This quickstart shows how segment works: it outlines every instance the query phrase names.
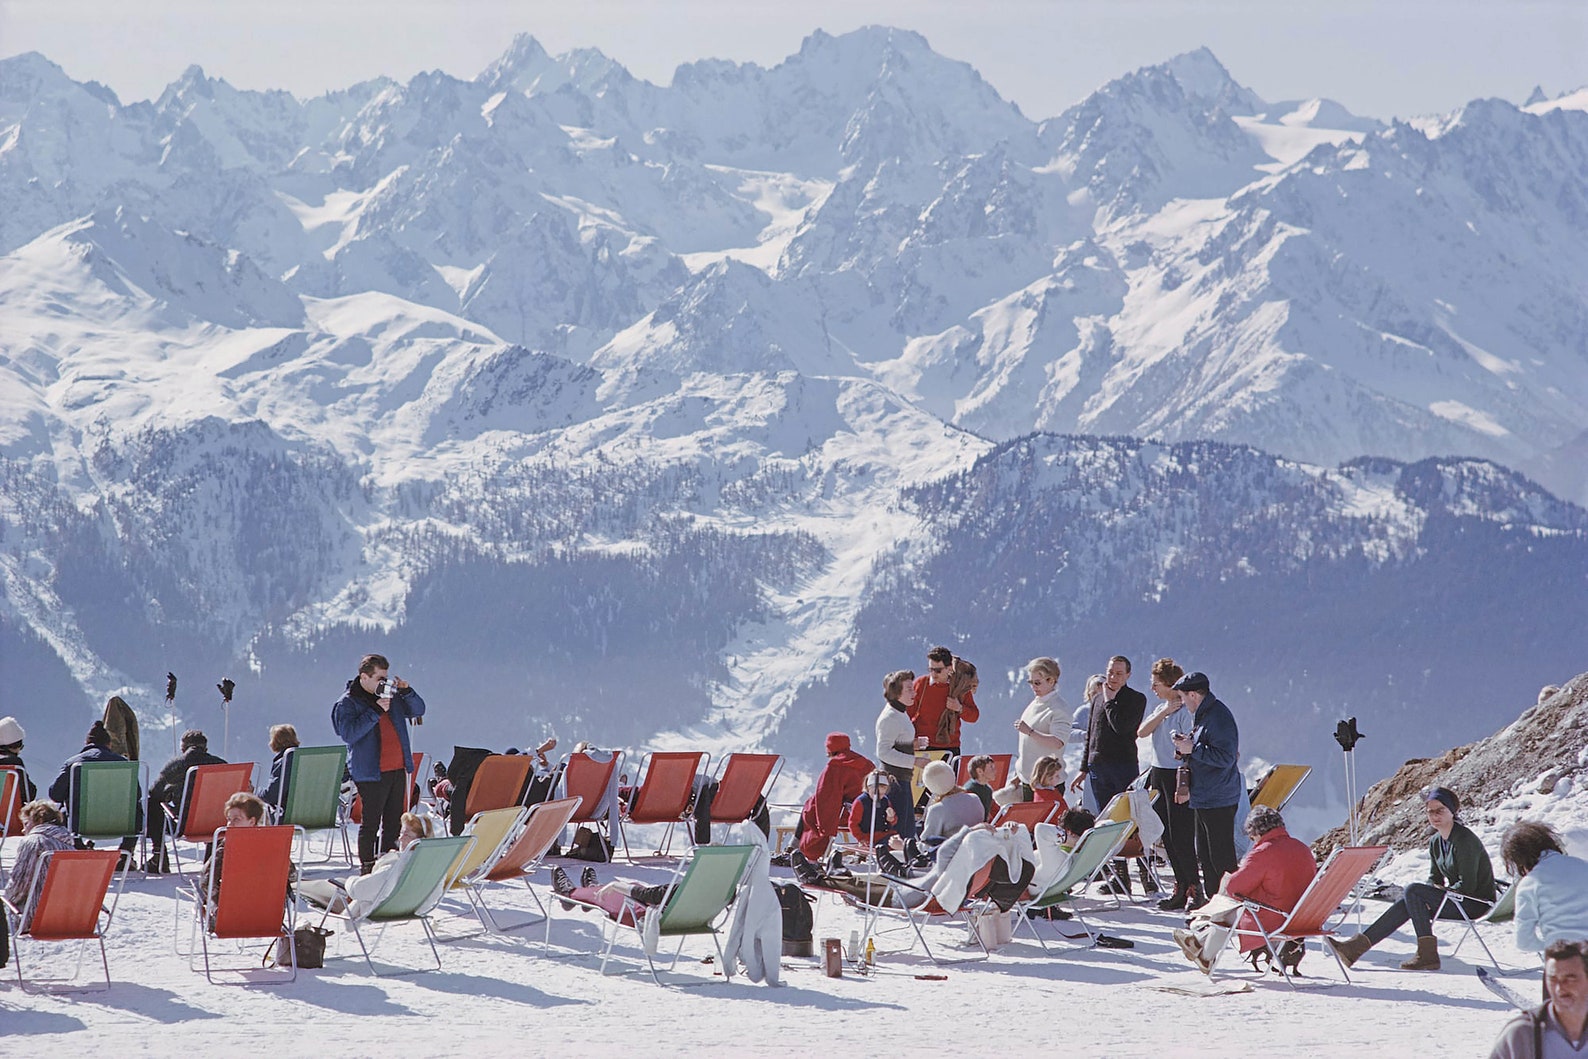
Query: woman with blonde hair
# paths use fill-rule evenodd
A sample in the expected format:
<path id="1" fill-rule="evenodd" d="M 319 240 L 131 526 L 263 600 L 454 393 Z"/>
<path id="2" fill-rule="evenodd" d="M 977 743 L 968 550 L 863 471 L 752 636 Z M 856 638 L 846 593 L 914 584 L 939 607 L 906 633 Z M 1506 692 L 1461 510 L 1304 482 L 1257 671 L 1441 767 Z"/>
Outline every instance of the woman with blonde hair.
<path id="1" fill-rule="evenodd" d="M 1014 770 L 1022 785 L 1026 801 L 1032 797 L 1030 792 L 1035 783 L 1033 773 L 1040 759 L 1048 755 L 1062 755 L 1066 741 L 1060 733 L 1066 725 L 1070 707 L 1056 691 L 1061 668 L 1054 658 L 1043 656 L 1031 660 L 1026 666 L 1027 682 L 1034 696 L 1014 725 L 1019 735 Z"/>

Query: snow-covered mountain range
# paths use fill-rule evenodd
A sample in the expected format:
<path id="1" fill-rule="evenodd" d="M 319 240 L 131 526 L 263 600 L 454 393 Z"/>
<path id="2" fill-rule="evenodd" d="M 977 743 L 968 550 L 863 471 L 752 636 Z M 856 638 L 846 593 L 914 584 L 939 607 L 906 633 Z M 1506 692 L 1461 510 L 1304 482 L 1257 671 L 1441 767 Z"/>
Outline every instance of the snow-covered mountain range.
<path id="1" fill-rule="evenodd" d="M 288 719 L 327 739 L 326 708 L 362 651 L 382 648 L 433 702 L 430 744 L 521 744 L 547 729 L 603 741 L 774 746 L 809 761 L 819 729 L 869 731 L 881 675 L 948 641 L 983 664 L 988 749 L 1002 748 L 1026 657 L 1057 653 L 1069 697 L 1109 653 L 1172 654 L 1209 671 L 1252 720 L 1249 755 L 1321 761 L 1335 714 L 1361 713 L 1371 769 L 1484 732 L 1544 682 L 1578 671 L 1588 602 L 1588 166 L 1588 97 L 1472 102 L 1448 115 L 1382 124 L 1325 100 L 1264 102 L 1202 49 L 1120 77 L 1057 117 L 1035 122 L 912 32 L 874 27 L 838 37 L 818 33 L 777 67 L 698 61 L 654 86 L 593 50 L 552 57 L 528 36 L 471 81 L 436 73 L 356 85 L 314 100 L 237 90 L 192 68 L 157 100 L 127 104 L 32 53 L 0 61 L 0 712 L 21 716 L 46 759 L 66 753 L 108 694 L 121 690 L 150 722 L 220 724 L 214 679 L 238 679 L 233 756 L 256 753 L 264 724 Z M 168 668 L 186 677 L 172 717 L 157 698 Z"/>

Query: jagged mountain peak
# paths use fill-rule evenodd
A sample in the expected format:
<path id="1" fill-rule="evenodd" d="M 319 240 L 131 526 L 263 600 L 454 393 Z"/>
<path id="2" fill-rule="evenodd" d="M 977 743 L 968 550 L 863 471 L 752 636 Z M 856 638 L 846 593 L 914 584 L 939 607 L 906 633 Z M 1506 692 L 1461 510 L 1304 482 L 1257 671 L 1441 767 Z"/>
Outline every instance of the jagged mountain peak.
<path id="1" fill-rule="evenodd" d="M 1188 96 L 1219 106 L 1229 114 L 1250 114 L 1263 110 L 1263 101 L 1251 90 L 1239 84 L 1208 47 L 1204 46 L 1176 56 L 1158 67 L 1176 80 Z"/>

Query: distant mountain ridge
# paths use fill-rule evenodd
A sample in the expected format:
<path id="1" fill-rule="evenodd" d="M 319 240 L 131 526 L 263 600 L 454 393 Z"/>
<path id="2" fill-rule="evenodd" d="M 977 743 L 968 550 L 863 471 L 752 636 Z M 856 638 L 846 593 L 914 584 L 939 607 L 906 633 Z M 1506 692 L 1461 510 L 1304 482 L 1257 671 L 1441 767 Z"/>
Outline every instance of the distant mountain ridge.
<path id="1" fill-rule="evenodd" d="M 1414 694 L 1438 699 L 1437 660 L 1477 659 L 1474 687 L 1519 685 L 1518 663 L 1577 672 L 1561 622 L 1520 605 L 1517 585 L 1583 599 L 1583 502 L 1588 499 L 1588 116 L 1570 95 L 1517 107 L 1487 99 L 1434 118 L 1384 124 L 1325 100 L 1264 102 L 1203 49 L 1121 76 L 1058 116 L 1036 122 L 911 31 L 873 27 L 840 36 L 818 33 L 776 67 L 701 60 L 654 86 L 594 50 L 551 56 L 528 35 L 472 80 L 436 72 L 367 82 L 311 100 L 235 89 L 193 66 L 155 101 L 130 104 L 30 53 L 0 63 L 0 523 L 1 713 L 63 703 L 29 741 L 64 752 L 108 693 L 123 689 L 150 721 L 187 724 L 215 710 L 185 696 L 167 716 L 153 691 L 167 669 L 237 677 L 239 730 L 287 718 L 315 728 L 353 658 L 379 641 L 439 695 L 433 738 L 529 740 L 547 729 L 713 746 L 774 745 L 803 759 L 829 726 L 867 731 L 878 678 L 941 639 L 991 663 L 983 694 L 1013 709 L 1020 689 L 989 652 L 1060 653 L 1067 687 L 1113 650 L 1199 654 L 1262 715 L 1290 701 L 1323 725 L 1340 694 L 1388 716 L 1406 704 L 1401 654 L 1422 658 Z M 1432 731 L 1391 721 L 1405 740 L 1487 732 L 1484 697 L 1468 690 Z M 959 608 L 910 603 L 968 568 Z M 1253 754 L 1282 754 L 1285 724 L 1255 720 Z M 1215 599 L 1220 620 L 1177 625 L 1172 611 Z M 1331 696 L 1315 682 L 1367 659 Z M 1265 675 L 1266 655 L 1311 674 Z M 1188 517 L 1153 518 L 1153 496 Z"/>

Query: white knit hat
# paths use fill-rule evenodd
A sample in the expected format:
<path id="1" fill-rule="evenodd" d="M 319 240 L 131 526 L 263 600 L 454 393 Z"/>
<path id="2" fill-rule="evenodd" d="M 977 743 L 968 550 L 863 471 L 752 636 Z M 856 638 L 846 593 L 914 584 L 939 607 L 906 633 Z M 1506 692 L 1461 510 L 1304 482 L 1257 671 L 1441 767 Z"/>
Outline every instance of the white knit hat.
<path id="1" fill-rule="evenodd" d="M 940 797 L 955 787 L 956 783 L 955 771 L 945 762 L 938 760 L 934 760 L 926 765 L 922 772 L 922 785 L 934 795 Z"/>
<path id="2" fill-rule="evenodd" d="M 0 746 L 8 746 L 13 744 L 22 743 L 25 739 L 25 731 L 18 721 L 12 715 L 0 719 Z"/>

